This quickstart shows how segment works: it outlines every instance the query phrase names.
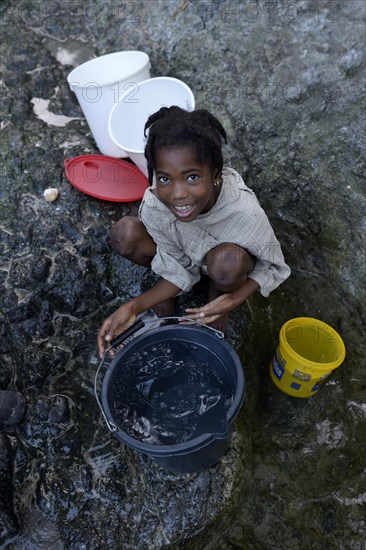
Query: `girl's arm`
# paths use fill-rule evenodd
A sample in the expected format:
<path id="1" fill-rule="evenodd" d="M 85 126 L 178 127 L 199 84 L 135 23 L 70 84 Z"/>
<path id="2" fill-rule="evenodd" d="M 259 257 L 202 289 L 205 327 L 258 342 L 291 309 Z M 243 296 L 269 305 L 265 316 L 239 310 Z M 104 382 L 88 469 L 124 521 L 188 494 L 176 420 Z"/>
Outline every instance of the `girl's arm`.
<path id="1" fill-rule="evenodd" d="M 246 300 L 246 299 L 260 288 L 259 284 L 252 279 L 248 278 L 240 288 L 229 293 L 225 293 L 203 306 L 198 308 L 187 308 L 186 311 L 189 316 L 194 319 L 198 319 L 202 322 L 206 324 L 212 323 L 225 314 L 233 310 Z"/>
<path id="2" fill-rule="evenodd" d="M 181 289 L 165 279 L 160 279 L 154 286 L 135 298 L 123 305 L 104 321 L 98 333 L 98 347 L 101 358 L 105 351 L 105 345 L 109 345 L 110 341 L 116 336 L 127 329 L 136 321 L 137 315 L 159 304 L 164 301 L 177 295 Z"/>

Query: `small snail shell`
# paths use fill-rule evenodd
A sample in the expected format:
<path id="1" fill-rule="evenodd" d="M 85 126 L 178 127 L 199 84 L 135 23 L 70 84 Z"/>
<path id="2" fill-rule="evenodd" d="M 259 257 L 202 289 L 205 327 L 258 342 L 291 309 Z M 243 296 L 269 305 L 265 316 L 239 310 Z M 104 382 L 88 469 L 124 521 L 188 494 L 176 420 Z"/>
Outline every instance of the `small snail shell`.
<path id="1" fill-rule="evenodd" d="M 51 202 L 55 201 L 58 197 L 59 193 L 58 189 L 54 188 L 47 188 L 44 192 L 44 197 L 47 202 Z"/>

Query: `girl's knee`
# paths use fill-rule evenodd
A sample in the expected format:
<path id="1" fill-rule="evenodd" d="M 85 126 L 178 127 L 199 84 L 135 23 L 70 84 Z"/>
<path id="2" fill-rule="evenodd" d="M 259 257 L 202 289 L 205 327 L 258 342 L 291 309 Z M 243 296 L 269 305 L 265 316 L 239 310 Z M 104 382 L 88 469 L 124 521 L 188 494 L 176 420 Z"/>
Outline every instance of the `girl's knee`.
<path id="1" fill-rule="evenodd" d="M 219 287 L 223 290 L 230 289 L 243 283 L 246 279 L 249 273 L 254 269 L 255 263 L 255 258 L 247 251 L 243 248 L 232 243 L 222 243 L 210 251 L 207 256 L 207 261 L 208 275 L 215 283 Z"/>
<path id="2" fill-rule="evenodd" d="M 141 223 L 138 219 L 131 216 L 125 216 L 113 225 L 111 230 L 110 237 L 110 244 L 114 251 L 121 255 L 125 256 L 130 254 L 136 240 L 138 232 L 138 224 Z"/>

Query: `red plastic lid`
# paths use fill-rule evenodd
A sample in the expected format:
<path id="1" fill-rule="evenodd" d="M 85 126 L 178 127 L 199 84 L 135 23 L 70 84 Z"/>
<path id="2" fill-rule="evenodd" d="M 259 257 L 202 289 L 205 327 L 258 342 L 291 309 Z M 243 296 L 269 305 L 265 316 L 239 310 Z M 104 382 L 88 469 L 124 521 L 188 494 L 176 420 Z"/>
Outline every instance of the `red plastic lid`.
<path id="1" fill-rule="evenodd" d="M 122 202 L 131 202 L 140 200 L 149 184 L 147 179 L 143 173 L 136 167 L 127 161 L 103 155 L 91 154 L 64 160 L 65 172 L 67 178 L 74 187 L 83 192 L 93 197 L 107 201 Z"/>

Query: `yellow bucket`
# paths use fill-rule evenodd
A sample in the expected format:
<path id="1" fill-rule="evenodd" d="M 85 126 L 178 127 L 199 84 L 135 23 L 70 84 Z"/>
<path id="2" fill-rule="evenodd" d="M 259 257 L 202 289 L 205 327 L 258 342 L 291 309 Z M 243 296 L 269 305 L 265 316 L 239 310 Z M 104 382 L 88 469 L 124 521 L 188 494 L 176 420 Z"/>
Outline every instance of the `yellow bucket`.
<path id="1" fill-rule="evenodd" d="M 340 366 L 344 360 L 346 352 L 342 338 L 332 327 L 317 319 L 305 317 L 299 317 L 287 321 L 280 330 L 279 343 L 270 367 L 271 379 L 278 388 L 290 396 L 304 398 L 314 395 L 324 383 L 333 370 Z"/>

